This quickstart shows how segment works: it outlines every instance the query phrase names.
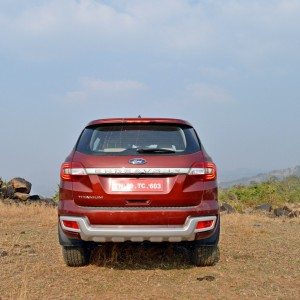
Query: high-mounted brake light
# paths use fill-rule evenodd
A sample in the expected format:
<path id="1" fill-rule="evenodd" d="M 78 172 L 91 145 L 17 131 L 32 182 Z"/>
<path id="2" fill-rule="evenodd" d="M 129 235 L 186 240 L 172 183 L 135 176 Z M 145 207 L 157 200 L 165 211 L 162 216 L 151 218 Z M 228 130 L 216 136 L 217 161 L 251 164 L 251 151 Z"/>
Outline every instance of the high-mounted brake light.
<path id="1" fill-rule="evenodd" d="M 214 163 L 210 162 L 198 162 L 200 163 L 195 163 L 190 170 L 189 175 L 198 176 L 202 176 L 200 177 L 207 181 L 213 180 L 216 180 L 217 176 L 217 173 L 216 166 Z"/>
<path id="2" fill-rule="evenodd" d="M 133 120 L 127 120 L 123 122 L 125 123 L 151 123 L 151 121 L 147 120 L 140 119 L 137 119 Z"/>
<path id="3" fill-rule="evenodd" d="M 61 179 L 65 181 L 69 181 L 72 180 L 72 176 L 80 176 L 87 175 L 85 168 L 83 167 L 81 163 L 77 162 L 68 162 L 62 164 L 61 169 L 60 175 Z"/>

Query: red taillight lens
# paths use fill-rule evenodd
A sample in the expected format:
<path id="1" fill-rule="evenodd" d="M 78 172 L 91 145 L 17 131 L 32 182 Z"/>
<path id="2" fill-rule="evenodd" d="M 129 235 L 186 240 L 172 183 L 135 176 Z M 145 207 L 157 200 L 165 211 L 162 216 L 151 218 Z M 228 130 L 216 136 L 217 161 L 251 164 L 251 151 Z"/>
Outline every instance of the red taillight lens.
<path id="1" fill-rule="evenodd" d="M 63 224 L 66 228 L 75 229 L 79 229 L 79 226 L 77 222 L 75 221 L 63 220 L 63 222 L 62 220 Z"/>
<path id="2" fill-rule="evenodd" d="M 213 220 L 208 220 L 206 221 L 200 221 L 197 223 L 196 230 L 203 229 L 207 228 L 212 227 L 213 223 Z"/>
<path id="3" fill-rule="evenodd" d="M 205 179 L 208 180 L 215 180 L 217 177 L 217 173 L 216 166 L 215 164 L 211 162 L 207 162 L 206 164 L 205 162 Z"/>
<path id="4" fill-rule="evenodd" d="M 63 163 L 61 167 L 61 171 L 60 174 L 61 180 L 66 181 L 70 181 L 72 180 L 72 176 L 81 176 L 86 175 L 86 171 L 82 164 L 78 162 L 65 162 L 67 163 Z"/>
<path id="5" fill-rule="evenodd" d="M 189 175 L 196 176 L 200 176 L 204 180 L 209 181 L 218 179 L 217 178 L 217 171 L 216 166 L 214 163 L 210 162 L 198 162 L 200 163 L 195 163 L 190 170 Z"/>
<path id="6" fill-rule="evenodd" d="M 65 171 L 71 168 L 71 163 L 64 163 L 61 165 L 61 169 L 60 174 L 61 180 L 62 180 L 66 181 L 71 180 L 71 175 L 67 173 L 69 172 Z"/>

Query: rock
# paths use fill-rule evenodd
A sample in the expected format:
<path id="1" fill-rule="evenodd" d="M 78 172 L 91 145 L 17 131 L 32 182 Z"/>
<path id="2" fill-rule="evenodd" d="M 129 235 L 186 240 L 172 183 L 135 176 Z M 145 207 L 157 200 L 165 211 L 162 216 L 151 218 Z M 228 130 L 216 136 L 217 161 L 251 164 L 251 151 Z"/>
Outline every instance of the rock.
<path id="1" fill-rule="evenodd" d="M 291 212 L 293 210 L 287 206 L 284 206 L 283 209 L 288 212 Z"/>
<path id="2" fill-rule="evenodd" d="M 4 257 L 8 255 L 8 252 L 3 250 L 0 250 L 0 257 Z"/>
<path id="3" fill-rule="evenodd" d="M 227 203 L 223 203 L 220 207 L 220 211 L 223 212 L 225 212 L 229 214 L 230 213 L 234 213 L 235 211 L 235 210 L 232 206 Z"/>
<path id="4" fill-rule="evenodd" d="M 200 281 L 205 281 L 203 280 L 207 281 L 211 281 L 210 282 L 215 280 L 215 277 L 210 275 L 206 275 L 208 276 L 198 277 L 197 280 Z"/>
<path id="5" fill-rule="evenodd" d="M 243 211 L 244 214 L 249 214 L 253 213 L 253 209 L 251 208 L 245 208 Z"/>
<path id="6" fill-rule="evenodd" d="M 27 199 L 31 196 L 29 194 L 17 192 L 14 194 L 14 198 L 18 199 L 19 200 L 24 201 L 29 200 Z"/>
<path id="7" fill-rule="evenodd" d="M 288 216 L 291 212 L 291 210 L 285 206 L 286 207 L 280 208 L 278 208 L 274 209 L 274 215 L 278 217 L 283 216 Z"/>
<path id="8" fill-rule="evenodd" d="M 294 210 L 295 211 L 291 211 L 288 215 L 289 218 L 293 218 L 298 217 L 300 216 L 300 211 Z"/>
<path id="9" fill-rule="evenodd" d="M 272 206 L 269 204 L 261 204 L 263 205 L 256 206 L 255 209 L 256 210 L 264 211 L 269 212 L 273 211 L 272 210 Z"/>
<path id="10" fill-rule="evenodd" d="M 22 178 L 16 177 L 18 178 L 13 178 L 13 179 L 9 181 L 8 185 L 12 186 L 14 188 L 15 192 L 23 193 L 26 194 L 30 194 L 31 188 L 31 183 Z"/>
<path id="11" fill-rule="evenodd" d="M 15 191 L 13 187 L 10 185 L 6 186 L 1 188 L 1 193 L 4 199 L 5 198 L 13 199 Z"/>
<path id="12" fill-rule="evenodd" d="M 39 195 L 31 195 L 29 198 L 29 200 L 37 200 L 41 199 Z"/>

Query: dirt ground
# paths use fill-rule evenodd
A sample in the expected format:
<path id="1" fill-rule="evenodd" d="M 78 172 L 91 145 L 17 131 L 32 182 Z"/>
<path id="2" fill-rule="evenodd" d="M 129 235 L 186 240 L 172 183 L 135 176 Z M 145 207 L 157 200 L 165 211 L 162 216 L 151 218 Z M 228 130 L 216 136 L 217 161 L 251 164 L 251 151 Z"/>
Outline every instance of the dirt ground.
<path id="1" fill-rule="evenodd" d="M 197 268 L 190 264 L 186 253 L 181 246 L 155 245 L 145 246 L 128 244 L 110 245 L 93 251 L 92 264 L 86 267 L 78 268 L 65 267 L 56 235 L 56 209 L 39 206 L 6 206 L 0 203 L 0 299 L 199 299 L 203 298 L 214 299 L 258 298 L 287 299 L 300 299 L 300 219 L 272 218 L 261 215 L 224 215 L 222 219 L 221 260 L 215 267 Z"/>

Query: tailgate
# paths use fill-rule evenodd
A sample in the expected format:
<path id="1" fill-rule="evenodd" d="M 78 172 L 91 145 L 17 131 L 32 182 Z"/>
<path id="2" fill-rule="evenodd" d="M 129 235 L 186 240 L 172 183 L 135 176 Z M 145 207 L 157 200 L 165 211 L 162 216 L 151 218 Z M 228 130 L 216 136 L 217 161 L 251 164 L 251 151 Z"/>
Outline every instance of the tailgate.
<path id="1" fill-rule="evenodd" d="M 190 168 L 195 161 L 199 160 L 199 153 L 175 157 L 165 156 L 143 155 L 143 158 L 147 160 L 147 166 L 140 166 L 134 167 L 127 162 L 133 157 L 108 156 L 110 157 L 92 157 L 76 152 L 72 161 L 80 161 L 86 170 L 88 175 L 82 176 L 78 176 L 73 182 L 73 198 L 76 204 L 80 206 L 105 207 L 126 207 L 130 206 L 163 207 L 186 207 L 199 205 L 202 199 L 203 193 L 203 182 L 200 180 L 196 180 L 187 174 Z"/>

